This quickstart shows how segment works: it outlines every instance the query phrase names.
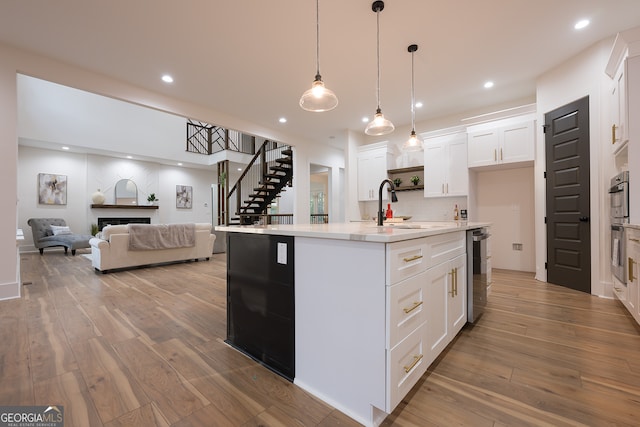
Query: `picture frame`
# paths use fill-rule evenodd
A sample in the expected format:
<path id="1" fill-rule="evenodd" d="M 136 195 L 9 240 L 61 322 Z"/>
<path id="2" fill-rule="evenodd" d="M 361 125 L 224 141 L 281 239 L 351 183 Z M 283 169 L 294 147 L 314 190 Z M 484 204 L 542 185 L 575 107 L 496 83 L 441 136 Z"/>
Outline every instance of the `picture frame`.
<path id="1" fill-rule="evenodd" d="M 184 185 L 176 185 L 176 208 L 181 209 L 192 209 L 192 192 L 193 194 L 192 186 Z"/>
<path id="2" fill-rule="evenodd" d="M 38 173 L 38 203 L 46 205 L 67 205 L 67 176 L 65 175 L 42 173 Z"/>

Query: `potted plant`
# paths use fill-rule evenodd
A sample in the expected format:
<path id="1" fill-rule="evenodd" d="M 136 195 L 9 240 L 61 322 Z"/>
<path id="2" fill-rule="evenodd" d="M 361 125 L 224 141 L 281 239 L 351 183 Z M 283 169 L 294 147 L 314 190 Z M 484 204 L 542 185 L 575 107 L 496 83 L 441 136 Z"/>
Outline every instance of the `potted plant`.
<path id="1" fill-rule="evenodd" d="M 152 193 L 148 195 L 147 200 L 150 204 L 155 205 L 160 200 L 156 198 L 155 193 Z"/>
<path id="2" fill-rule="evenodd" d="M 420 178 L 416 175 L 415 175 L 410 178 L 410 179 L 413 184 L 414 185 L 418 185 L 420 181 Z"/>
<path id="3" fill-rule="evenodd" d="M 91 226 L 91 234 L 92 236 L 96 236 L 98 233 L 99 232 L 98 225 L 94 223 L 92 223 Z"/>
<path id="4" fill-rule="evenodd" d="M 400 187 L 401 183 L 402 183 L 402 179 L 400 178 L 396 178 L 394 179 L 393 180 L 394 186 L 396 187 Z"/>

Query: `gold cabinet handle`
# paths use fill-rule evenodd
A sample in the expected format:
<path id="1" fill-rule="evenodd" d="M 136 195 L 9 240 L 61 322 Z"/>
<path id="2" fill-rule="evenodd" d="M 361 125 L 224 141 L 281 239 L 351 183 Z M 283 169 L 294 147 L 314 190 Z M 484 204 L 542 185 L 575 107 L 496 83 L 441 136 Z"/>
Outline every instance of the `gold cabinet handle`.
<path id="1" fill-rule="evenodd" d="M 455 295 L 453 296 L 457 296 L 458 294 L 457 287 L 458 289 L 458 274 L 457 276 L 458 271 L 457 266 L 454 270 L 454 283 L 455 287 L 454 289 L 455 291 Z"/>
<path id="2" fill-rule="evenodd" d="M 503 150 L 504 149 L 500 148 L 500 159 L 502 162 L 503 158 Z"/>
<path id="3" fill-rule="evenodd" d="M 446 183 L 446 194 L 448 194 L 449 193 L 448 188 L 448 183 Z"/>
<path id="4" fill-rule="evenodd" d="M 632 241 L 636 243 L 640 243 L 640 239 L 633 238 L 629 238 L 630 241 Z"/>
<path id="5" fill-rule="evenodd" d="M 414 302 L 412 307 L 408 308 L 404 308 L 403 310 L 405 314 L 408 314 L 414 310 L 419 307 L 423 304 L 423 301 L 418 301 L 420 302 Z"/>
<path id="6" fill-rule="evenodd" d="M 498 161 L 497 160 L 497 149 L 494 149 L 494 162 Z"/>
<path id="7" fill-rule="evenodd" d="M 615 144 L 616 140 L 616 130 L 617 126 L 614 124 L 612 126 L 612 144 Z"/>
<path id="8" fill-rule="evenodd" d="M 404 263 L 405 262 L 409 262 L 414 261 L 418 259 L 423 258 L 423 255 L 415 255 L 415 256 L 408 258 L 403 258 Z"/>
<path id="9" fill-rule="evenodd" d="M 452 275 L 451 276 L 451 290 L 447 293 L 451 294 L 452 298 L 455 297 L 455 271 L 456 270 L 452 269 L 451 270 L 448 274 Z"/>
<path id="10" fill-rule="evenodd" d="M 442 194 L 445 194 L 445 185 L 443 182 L 442 187 Z"/>
<path id="11" fill-rule="evenodd" d="M 405 373 L 409 373 L 417 364 L 423 357 L 423 355 L 421 354 L 419 355 L 414 355 L 414 359 L 410 365 L 408 366 L 404 366 Z"/>
<path id="12" fill-rule="evenodd" d="M 628 257 L 628 280 L 629 282 L 633 282 L 636 278 L 633 275 L 633 269 L 634 259 L 630 257 Z"/>

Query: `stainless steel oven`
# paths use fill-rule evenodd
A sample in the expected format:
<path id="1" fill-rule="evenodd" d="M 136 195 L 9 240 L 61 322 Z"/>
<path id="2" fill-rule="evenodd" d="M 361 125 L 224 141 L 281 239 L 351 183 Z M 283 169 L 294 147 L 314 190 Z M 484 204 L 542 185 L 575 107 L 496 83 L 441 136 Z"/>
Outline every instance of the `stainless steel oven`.
<path id="1" fill-rule="evenodd" d="M 611 224 L 611 270 L 615 277 L 624 285 L 626 285 L 626 270 L 625 266 L 626 258 L 625 233 L 623 224 Z"/>
<path id="2" fill-rule="evenodd" d="M 625 171 L 612 178 L 609 190 L 610 198 L 610 211 L 611 223 L 614 224 L 628 223 L 629 219 L 629 175 L 628 171 Z"/>
<path id="3" fill-rule="evenodd" d="M 611 269 L 614 276 L 624 285 L 626 285 L 626 248 L 624 224 L 629 222 L 629 172 L 625 171 L 612 178 L 609 190 L 610 198 L 611 241 L 610 249 L 611 259 Z"/>

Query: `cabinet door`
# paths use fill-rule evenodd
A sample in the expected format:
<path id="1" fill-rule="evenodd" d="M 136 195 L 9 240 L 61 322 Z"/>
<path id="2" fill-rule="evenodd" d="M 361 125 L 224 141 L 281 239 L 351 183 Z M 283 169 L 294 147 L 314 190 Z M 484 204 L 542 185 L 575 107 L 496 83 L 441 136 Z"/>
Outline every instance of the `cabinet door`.
<path id="1" fill-rule="evenodd" d="M 498 154 L 498 163 L 509 163 L 527 161 L 534 161 L 534 133 L 535 133 L 533 121 L 528 121 L 522 123 L 501 128 L 500 133 L 501 142 Z"/>
<path id="2" fill-rule="evenodd" d="M 476 167 L 492 165 L 496 164 L 498 158 L 499 132 L 495 129 L 491 129 L 474 132 L 470 132 L 468 135 L 468 167 Z"/>
<path id="3" fill-rule="evenodd" d="M 447 157 L 446 146 L 444 142 L 432 142 L 425 145 L 424 154 L 424 197 L 442 197 L 445 193 L 445 178 L 444 180 Z"/>
<path id="4" fill-rule="evenodd" d="M 444 350 L 448 343 L 448 329 L 449 325 L 447 314 L 449 307 L 448 301 L 449 293 L 449 263 L 445 262 L 427 271 L 425 296 L 426 294 L 427 316 L 426 340 L 427 348 L 430 354 L 428 365 Z"/>
<path id="5" fill-rule="evenodd" d="M 627 76 L 626 69 L 627 60 L 625 59 L 621 64 L 614 78 L 612 89 L 611 112 L 612 112 L 611 123 L 611 143 L 614 154 L 628 141 L 627 120 L 627 113 L 626 80 Z"/>
<path id="6" fill-rule="evenodd" d="M 378 200 L 379 188 L 382 181 L 387 178 L 387 160 L 388 155 L 386 149 L 379 149 L 361 153 L 358 156 L 358 200 L 363 201 Z M 387 191 L 383 191 L 382 197 L 383 201 L 388 199 Z"/>
<path id="7" fill-rule="evenodd" d="M 627 290 L 627 297 L 628 309 L 634 316 L 639 323 L 640 321 L 640 298 L 639 294 L 640 290 L 640 280 L 638 277 L 640 270 L 637 263 L 640 262 L 640 232 L 632 229 L 627 229 L 628 236 L 627 239 L 627 267 L 628 271 Z"/>
<path id="8" fill-rule="evenodd" d="M 453 339 L 457 333 L 461 330 L 467 320 L 467 272 L 466 268 L 467 258 L 465 253 L 452 260 L 449 264 L 450 268 L 449 275 L 449 279 L 451 283 L 448 296 L 448 324 L 449 341 Z"/>
<path id="9" fill-rule="evenodd" d="M 455 140 L 450 142 L 448 147 L 447 176 L 447 196 L 468 196 L 468 184 L 467 147 L 467 141 L 463 133 Z"/>

